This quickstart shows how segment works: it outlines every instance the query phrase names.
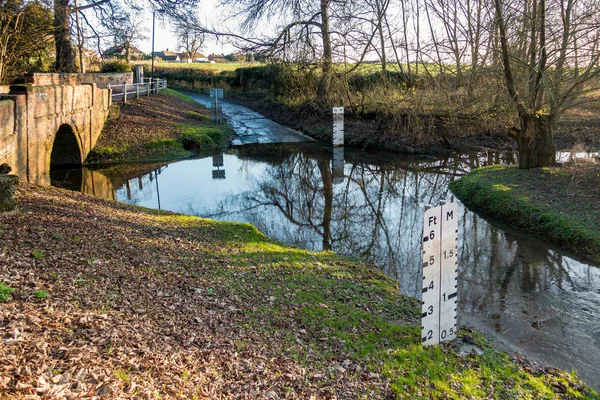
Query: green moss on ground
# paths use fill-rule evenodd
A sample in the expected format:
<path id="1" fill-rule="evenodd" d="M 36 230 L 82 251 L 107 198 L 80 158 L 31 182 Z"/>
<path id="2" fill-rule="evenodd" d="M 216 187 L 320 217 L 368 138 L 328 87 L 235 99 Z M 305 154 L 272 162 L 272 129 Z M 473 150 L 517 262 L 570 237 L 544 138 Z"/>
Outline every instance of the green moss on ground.
<path id="1" fill-rule="evenodd" d="M 549 369 L 526 367 L 494 349 L 479 335 L 461 329 L 459 336 L 484 348 L 483 354 L 460 355 L 452 345 L 424 348 L 420 347 L 419 302 L 400 294 L 396 282 L 382 273 L 330 252 L 311 252 L 275 243 L 247 224 L 226 223 L 129 206 L 58 189 L 22 185 L 22 215 L 3 219 L 0 237 L 6 256 L 0 267 L 0 277 L 11 279 L 14 299 L 5 304 L 0 336 L 25 329 L 28 334 L 9 346 L 0 346 L 0 373 L 2 389 L 10 398 L 19 398 L 25 385 L 38 385 L 41 370 L 12 377 L 18 367 L 34 361 L 46 365 L 58 365 L 45 382 L 63 382 L 60 374 L 86 368 L 90 376 L 100 376 L 115 398 L 237 398 L 249 395 L 256 398 L 450 398 L 548 399 L 565 398 L 600 398 L 571 374 Z M 42 304 L 35 300 L 31 283 L 53 294 Z M 84 393 L 99 391 L 97 380 L 82 379 Z M 41 249 L 47 256 L 31 261 L 32 247 Z"/>
<path id="2" fill-rule="evenodd" d="M 98 163 L 167 161 L 188 157 L 196 151 L 226 147 L 233 133 L 232 129 L 226 124 L 218 124 L 210 121 L 210 111 L 184 94 L 168 89 L 167 93 L 154 96 L 142 97 L 122 106 L 119 118 L 107 122 L 97 144 L 85 161 L 89 164 Z"/>
<path id="3" fill-rule="evenodd" d="M 598 206 L 600 202 L 600 164 L 590 161 L 577 163 L 569 163 L 559 167 L 521 170 L 514 166 L 502 166 L 498 165 L 477 169 L 466 176 L 450 184 L 451 191 L 468 206 L 492 216 L 504 222 L 532 233 L 541 238 L 578 253 L 590 256 L 600 261 L 600 214 Z"/>

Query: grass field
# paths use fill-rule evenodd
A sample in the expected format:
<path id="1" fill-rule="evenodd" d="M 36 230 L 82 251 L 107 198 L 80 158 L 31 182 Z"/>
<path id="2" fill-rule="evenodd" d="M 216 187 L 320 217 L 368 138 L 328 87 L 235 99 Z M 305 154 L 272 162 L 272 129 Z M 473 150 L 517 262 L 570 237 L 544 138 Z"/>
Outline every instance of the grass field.
<path id="1" fill-rule="evenodd" d="M 239 68 L 244 68 L 269 65 L 268 64 L 257 62 L 248 62 L 210 63 L 193 63 L 171 62 L 155 62 L 155 68 L 166 69 L 188 69 L 214 71 L 214 72 L 233 71 Z M 434 76 L 439 73 L 439 67 L 431 64 L 415 63 L 411 63 L 410 68 L 411 73 L 428 74 Z M 362 63 L 352 74 L 371 74 L 381 71 L 381 64 L 377 63 Z M 409 68 L 407 64 L 387 63 L 387 70 L 390 72 L 408 72 Z M 355 64 L 347 63 L 334 63 L 335 72 L 341 73 L 351 70 Z M 151 66 L 151 60 L 137 61 L 132 64 L 136 65 L 144 65 L 146 68 Z M 451 72 L 455 70 L 455 66 L 447 65 L 442 68 L 446 72 Z"/>
<path id="2" fill-rule="evenodd" d="M 261 63 L 249 63 L 245 62 L 241 63 L 236 62 L 226 63 L 192 63 L 170 62 L 155 62 L 155 68 L 166 69 L 185 69 L 206 70 L 218 72 L 227 71 L 233 71 L 236 69 L 264 65 L 266 65 Z M 144 61 L 137 61 L 132 64 L 137 65 L 142 65 L 146 68 L 151 68 L 151 60 L 146 60 Z"/>

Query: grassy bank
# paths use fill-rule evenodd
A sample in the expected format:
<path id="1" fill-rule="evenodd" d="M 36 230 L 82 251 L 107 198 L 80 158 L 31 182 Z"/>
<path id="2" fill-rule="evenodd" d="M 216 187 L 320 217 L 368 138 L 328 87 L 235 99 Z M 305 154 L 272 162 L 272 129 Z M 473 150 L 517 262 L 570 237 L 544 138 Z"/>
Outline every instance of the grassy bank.
<path id="1" fill-rule="evenodd" d="M 120 114 L 118 118 L 107 121 L 95 147 L 88 157 L 86 163 L 158 161 L 178 159 L 192 155 L 194 151 L 206 150 L 217 147 L 226 147 L 233 133 L 229 125 L 210 122 L 210 111 L 203 106 L 184 95 L 170 89 L 164 94 L 140 98 L 120 106 Z"/>
<path id="2" fill-rule="evenodd" d="M 600 212 L 598 206 L 600 202 L 600 164 L 593 161 L 568 163 L 559 167 L 525 170 L 521 170 L 514 166 L 494 166 L 478 169 L 466 176 L 450 184 L 451 190 L 467 205 L 497 218 L 502 221 L 532 233 L 541 238 L 578 253 L 600 260 Z"/>
<path id="3" fill-rule="evenodd" d="M 250 225 L 220 222 L 138 208 L 58 189 L 20 186 L 20 215 L 0 217 L 0 280 L 10 289 L 2 288 L 7 301 L 0 306 L 0 391 L 5 399 L 24 399 L 36 394 L 51 397 L 102 395 L 112 398 L 180 398 L 184 399 L 255 398 L 496 398 L 509 399 L 600 398 L 570 374 L 523 365 L 491 348 L 480 336 L 461 330 L 458 344 L 422 349 L 420 343 L 419 302 L 400 295 L 396 283 L 381 273 L 329 252 L 312 253 L 271 242 Z M 458 353 L 460 342 L 475 343 L 483 349 L 482 355 Z"/>

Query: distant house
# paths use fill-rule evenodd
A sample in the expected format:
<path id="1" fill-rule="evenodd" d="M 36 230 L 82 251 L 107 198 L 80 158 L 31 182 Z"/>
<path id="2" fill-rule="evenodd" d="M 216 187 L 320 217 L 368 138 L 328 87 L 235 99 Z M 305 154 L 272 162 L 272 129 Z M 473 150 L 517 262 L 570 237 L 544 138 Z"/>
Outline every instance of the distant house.
<path id="1" fill-rule="evenodd" d="M 222 55 L 223 54 L 219 55 L 212 54 L 208 56 L 208 61 L 211 63 L 225 63 L 229 61 Z"/>
<path id="2" fill-rule="evenodd" d="M 180 61 L 180 56 L 176 53 L 171 51 L 170 52 L 168 48 L 164 51 L 156 52 L 153 53 L 153 57 L 157 57 L 167 62 L 176 62 Z"/>
<path id="3" fill-rule="evenodd" d="M 106 59 L 115 58 L 125 58 L 127 55 L 127 48 L 124 46 L 113 46 L 108 49 L 102 54 L 102 58 Z M 144 54 L 143 52 L 134 46 L 129 46 L 129 58 L 135 60 L 143 58 Z"/>
<path id="4" fill-rule="evenodd" d="M 184 62 L 190 63 L 195 62 L 207 62 L 209 61 L 207 57 L 201 53 L 194 53 L 190 58 L 189 53 L 185 52 L 183 53 L 178 53 L 179 56 L 181 61 Z"/>

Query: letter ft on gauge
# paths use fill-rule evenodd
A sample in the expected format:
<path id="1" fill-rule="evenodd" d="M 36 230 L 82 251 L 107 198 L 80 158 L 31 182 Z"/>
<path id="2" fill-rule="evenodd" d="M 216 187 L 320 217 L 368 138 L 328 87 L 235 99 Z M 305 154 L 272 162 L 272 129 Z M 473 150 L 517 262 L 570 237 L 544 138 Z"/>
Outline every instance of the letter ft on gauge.
<path id="1" fill-rule="evenodd" d="M 440 206 L 433 208 L 426 208 L 424 215 L 423 248 L 422 323 L 422 345 L 427 346 L 455 339 L 457 331 L 457 312 L 456 308 L 457 294 L 457 271 L 458 209 L 456 203 L 448 203 L 442 202 Z"/>

